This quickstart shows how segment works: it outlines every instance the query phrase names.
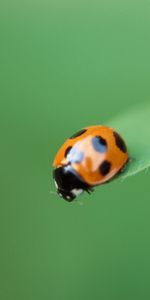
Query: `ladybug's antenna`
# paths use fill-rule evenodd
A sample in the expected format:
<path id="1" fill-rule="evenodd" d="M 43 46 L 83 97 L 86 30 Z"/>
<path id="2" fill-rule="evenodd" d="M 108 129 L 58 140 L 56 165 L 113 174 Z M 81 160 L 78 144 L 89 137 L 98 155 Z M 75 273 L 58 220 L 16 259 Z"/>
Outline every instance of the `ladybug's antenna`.
<path id="1" fill-rule="evenodd" d="M 49 194 L 58 195 L 57 193 L 53 191 L 49 191 Z"/>

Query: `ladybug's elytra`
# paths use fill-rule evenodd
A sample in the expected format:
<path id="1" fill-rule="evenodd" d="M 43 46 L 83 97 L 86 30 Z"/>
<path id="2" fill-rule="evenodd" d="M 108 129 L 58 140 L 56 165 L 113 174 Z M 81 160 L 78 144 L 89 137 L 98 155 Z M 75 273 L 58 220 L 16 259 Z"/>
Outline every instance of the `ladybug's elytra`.
<path id="1" fill-rule="evenodd" d="M 60 148 L 55 157 L 53 164 L 54 168 L 53 175 L 58 194 L 66 200 L 71 202 L 73 199 L 84 191 L 91 192 L 95 186 L 102 184 L 109 181 L 114 178 L 117 174 L 121 172 L 127 163 L 129 158 L 126 145 L 124 141 L 120 135 L 112 128 L 105 126 L 97 125 L 99 126 L 93 126 L 87 127 L 81 130 L 69 138 L 65 142 Z"/>

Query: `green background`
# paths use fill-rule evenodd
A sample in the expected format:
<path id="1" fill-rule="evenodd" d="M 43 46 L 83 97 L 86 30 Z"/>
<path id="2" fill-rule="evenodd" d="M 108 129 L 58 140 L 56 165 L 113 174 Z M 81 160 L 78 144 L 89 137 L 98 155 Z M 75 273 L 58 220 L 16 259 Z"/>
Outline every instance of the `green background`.
<path id="1" fill-rule="evenodd" d="M 1 161 L 0 172 L 0 278 L 0 300 L 39 300 L 44 299 L 63 300 L 91 299 L 116 300 L 150 299 L 150 212 L 149 189 L 150 172 L 144 172 L 120 182 L 116 181 L 96 189 L 92 196 L 85 194 L 73 203 L 67 203 L 49 191 L 55 191 L 51 173 L 53 159 L 59 147 L 66 138 L 79 129 L 85 126 L 104 123 L 127 109 L 150 99 L 150 41 L 149 37 L 150 27 L 150 2 L 145 0 L 141 1 L 119 1 L 103 0 L 99 1 L 33 0 L 19 1 L 1 0 L 0 9 L 0 124 L 1 133 L 0 154 Z M 139 139 L 143 138 L 140 131 Z"/>

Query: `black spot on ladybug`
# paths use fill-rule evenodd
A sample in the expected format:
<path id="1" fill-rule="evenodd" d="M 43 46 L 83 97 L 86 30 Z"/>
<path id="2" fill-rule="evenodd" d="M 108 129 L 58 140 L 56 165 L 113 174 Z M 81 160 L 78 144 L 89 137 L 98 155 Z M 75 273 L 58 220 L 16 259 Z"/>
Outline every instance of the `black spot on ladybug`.
<path id="1" fill-rule="evenodd" d="M 70 139 L 76 138 L 77 137 L 81 135 L 87 131 L 87 129 L 83 129 L 79 131 L 71 136 Z"/>
<path id="2" fill-rule="evenodd" d="M 115 141 L 117 146 L 122 152 L 126 153 L 127 152 L 127 148 L 125 143 L 122 138 L 118 133 L 114 131 L 113 134 L 115 138 Z"/>
<path id="3" fill-rule="evenodd" d="M 108 174 L 110 170 L 111 166 L 111 163 L 109 161 L 105 160 L 106 161 L 103 161 L 99 168 L 100 173 L 104 176 Z"/>
<path id="4" fill-rule="evenodd" d="M 65 157 L 66 158 L 72 148 L 70 145 L 66 150 L 64 155 Z"/>
<path id="5" fill-rule="evenodd" d="M 92 138 L 92 144 L 94 148 L 97 152 L 103 153 L 106 152 L 107 148 L 107 143 L 105 139 L 100 136 L 94 136 L 96 137 Z"/>

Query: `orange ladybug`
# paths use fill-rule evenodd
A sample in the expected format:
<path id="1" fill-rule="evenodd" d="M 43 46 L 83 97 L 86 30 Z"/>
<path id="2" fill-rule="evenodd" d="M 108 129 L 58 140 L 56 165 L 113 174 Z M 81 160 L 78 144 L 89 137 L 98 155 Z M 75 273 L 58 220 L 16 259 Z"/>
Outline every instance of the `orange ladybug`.
<path id="1" fill-rule="evenodd" d="M 57 193 L 67 201 L 72 201 L 73 199 L 84 191 L 89 193 L 93 191 L 93 187 L 107 182 L 114 178 L 118 174 L 122 171 L 127 163 L 129 158 L 126 145 L 124 141 L 120 135 L 112 128 L 105 126 L 97 125 L 99 126 L 93 126 L 87 127 L 81 130 L 73 135 L 61 146 L 54 159 L 53 165 L 55 168 L 53 172 L 53 176 L 57 191 Z"/>

